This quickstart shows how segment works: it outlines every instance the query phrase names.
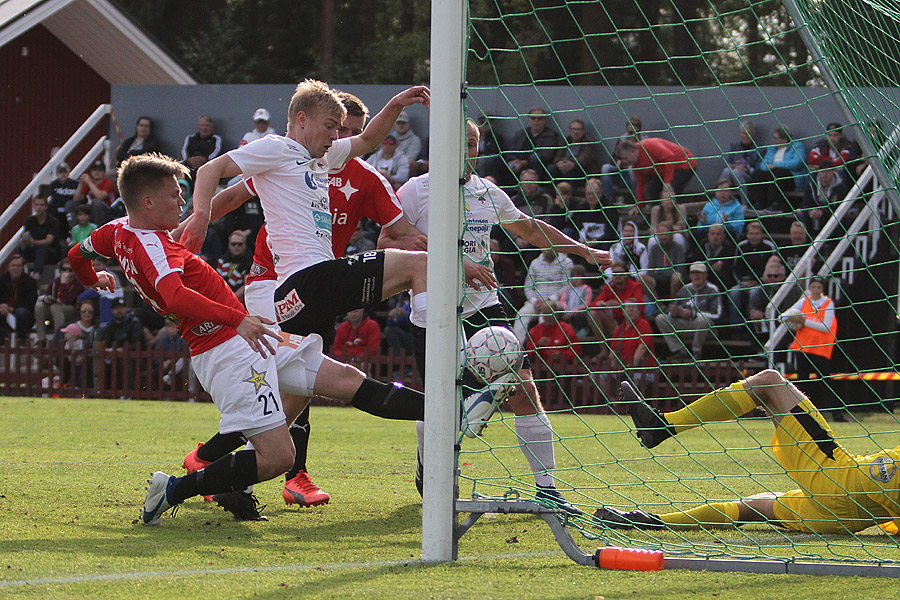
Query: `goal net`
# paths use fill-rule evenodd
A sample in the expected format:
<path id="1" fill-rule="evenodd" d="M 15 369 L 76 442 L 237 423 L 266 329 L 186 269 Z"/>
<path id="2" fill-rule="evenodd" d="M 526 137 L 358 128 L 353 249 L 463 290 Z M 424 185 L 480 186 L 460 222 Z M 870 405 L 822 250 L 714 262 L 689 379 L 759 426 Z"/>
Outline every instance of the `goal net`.
<path id="1" fill-rule="evenodd" d="M 602 544 L 664 550 L 669 555 L 781 560 L 900 562 L 899 538 L 846 521 L 834 504 L 848 503 L 871 524 L 900 511 L 891 492 L 882 495 L 893 512 L 861 493 L 867 478 L 880 481 L 885 490 L 900 489 L 900 478 L 889 456 L 871 469 L 858 468 L 859 486 L 826 474 L 840 489 L 811 500 L 821 511 L 793 516 L 808 531 L 796 531 L 765 522 L 731 525 L 724 504 L 760 493 L 794 491 L 800 486 L 773 453 L 773 421 L 759 409 L 742 414 L 696 412 L 698 425 L 649 450 L 639 444 L 628 409 L 618 398 L 620 382 L 630 382 L 654 408 L 671 414 L 711 391 L 767 368 L 777 369 L 809 396 L 850 455 L 872 455 L 900 444 L 900 425 L 894 414 L 898 271 L 896 227 L 900 81 L 900 10 L 885 0 L 708 1 L 655 0 L 626 3 L 550 0 L 470 0 L 466 76 L 468 83 L 467 116 L 482 126 L 478 174 L 506 190 L 520 210 L 595 248 L 610 250 L 618 261 L 606 272 L 577 256 L 540 252 L 546 244 L 513 228 L 494 228 L 492 250 L 503 302 L 518 319 L 516 331 L 527 347 L 546 422 L 518 402 L 506 402 L 479 437 L 463 439 L 457 456 L 461 498 L 529 498 L 555 508 L 559 504 L 536 485 L 549 482 L 536 463 L 548 462 L 551 485 L 584 515 L 565 515 L 569 527 Z M 713 503 L 692 528 L 616 530 L 591 517 L 601 507 L 669 514 Z M 837 532 L 820 524 L 849 523 Z M 806 308 L 806 320 L 787 317 Z"/>

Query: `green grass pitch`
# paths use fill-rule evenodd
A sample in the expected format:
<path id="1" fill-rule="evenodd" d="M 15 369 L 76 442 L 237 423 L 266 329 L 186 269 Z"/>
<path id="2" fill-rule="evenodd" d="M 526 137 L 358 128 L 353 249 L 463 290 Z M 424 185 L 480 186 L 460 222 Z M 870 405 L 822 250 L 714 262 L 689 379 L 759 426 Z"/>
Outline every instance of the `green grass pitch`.
<path id="1" fill-rule="evenodd" d="M 330 505 L 304 510 L 284 507 L 280 481 L 261 484 L 256 488 L 270 522 L 238 523 L 217 507 L 194 498 L 184 504 L 175 519 L 165 518 L 160 529 L 136 525 L 147 476 L 156 469 L 179 474 L 183 455 L 215 430 L 219 414 L 212 405 L 112 400 L 0 398 L 0 597 L 21 598 L 589 598 L 813 598 L 881 598 L 894 581 L 816 576 L 759 575 L 673 571 L 635 573 L 579 567 L 564 556 L 544 523 L 531 516 L 487 515 L 460 540 L 460 562 L 432 566 L 413 562 L 421 556 L 421 503 L 412 483 L 416 436 L 410 423 L 383 421 L 351 409 L 313 408 L 310 465 L 315 481 L 333 496 Z M 710 469 L 757 461 L 765 476 L 726 479 L 724 483 L 704 478 L 686 453 L 653 463 L 616 416 L 556 414 L 551 419 L 563 440 L 557 449 L 561 480 L 580 489 L 567 494 L 587 507 L 602 500 L 625 505 L 627 490 L 640 502 L 667 503 L 658 491 L 635 483 L 642 471 L 654 476 L 690 467 L 697 480 L 660 484 L 673 500 L 696 501 L 697 494 L 748 491 L 761 483 L 780 483 L 774 464 L 758 446 L 766 442 L 771 426 L 755 421 L 746 428 L 715 425 L 718 439 L 748 449 L 727 455 L 708 432 L 696 432 L 683 441 Z M 490 425 L 484 439 L 464 442 L 462 475 L 480 479 L 475 491 L 487 494 L 502 492 L 522 474 L 524 461 L 504 421 Z M 783 555 L 783 537 L 761 526 L 730 535 L 736 540 L 775 538 L 773 554 Z M 832 536 L 838 555 L 855 554 L 852 537 Z M 863 451 L 885 441 L 876 436 L 850 440 L 854 450 Z M 714 545 L 711 536 L 698 532 L 668 539 L 676 547 L 683 538 Z M 577 538 L 586 551 L 605 544 L 605 540 Z M 460 483 L 463 497 L 471 492 L 472 485 L 465 477 Z M 881 544 L 896 545 L 882 535 Z"/>

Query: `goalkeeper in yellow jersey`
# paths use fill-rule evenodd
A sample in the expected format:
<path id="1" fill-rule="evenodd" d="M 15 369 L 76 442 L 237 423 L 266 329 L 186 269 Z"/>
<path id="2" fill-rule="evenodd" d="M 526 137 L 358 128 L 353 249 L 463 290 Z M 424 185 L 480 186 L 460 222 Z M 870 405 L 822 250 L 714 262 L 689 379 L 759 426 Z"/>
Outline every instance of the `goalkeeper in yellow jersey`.
<path id="1" fill-rule="evenodd" d="M 621 386 L 622 397 L 633 420 L 642 446 L 653 448 L 672 436 L 705 423 L 733 420 L 761 405 L 772 417 L 775 427 L 772 445 L 775 456 L 799 488 L 786 492 L 764 492 L 734 501 L 705 504 L 689 510 L 656 515 L 639 510 L 625 512 L 610 508 L 599 508 L 594 516 L 598 524 L 614 528 L 660 529 L 667 528 L 730 528 L 752 522 L 766 522 L 789 530 L 819 533 L 853 533 L 877 524 L 888 533 L 897 533 L 896 519 L 900 519 L 900 447 L 867 456 L 851 454 L 835 440 L 832 431 L 812 402 L 780 373 L 774 370 L 766 370 L 702 397 L 680 410 L 662 413 L 646 404 L 635 389 L 625 381 Z"/>

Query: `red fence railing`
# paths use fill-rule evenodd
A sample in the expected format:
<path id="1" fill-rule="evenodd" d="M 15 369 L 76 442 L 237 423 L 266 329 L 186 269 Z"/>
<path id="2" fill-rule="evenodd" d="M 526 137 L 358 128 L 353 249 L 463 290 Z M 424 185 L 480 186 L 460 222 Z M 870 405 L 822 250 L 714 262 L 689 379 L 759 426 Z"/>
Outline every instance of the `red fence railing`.
<path id="1" fill-rule="evenodd" d="M 197 380 L 191 369 L 189 352 L 134 349 L 110 349 L 100 345 L 78 351 L 52 345 L 27 344 L 16 347 L 0 346 L 0 395 L 42 397 L 85 397 L 147 399 L 174 401 L 210 401 L 209 397 Z M 610 402 L 615 402 L 618 384 L 623 375 L 587 364 L 556 360 L 546 364 L 536 360 L 532 367 L 544 407 L 548 410 L 575 409 L 586 412 L 610 412 Z M 691 397 L 728 384 L 740 377 L 742 365 L 726 361 L 707 362 L 700 366 L 665 366 L 652 370 L 654 381 L 643 386 L 643 392 L 662 408 L 682 407 L 682 397 Z M 399 381 L 410 387 L 421 390 L 417 366 L 412 355 L 387 353 L 340 359 L 358 367 L 369 376 L 382 381 Z M 337 403 L 325 398 L 315 398 L 314 404 L 332 405 Z"/>

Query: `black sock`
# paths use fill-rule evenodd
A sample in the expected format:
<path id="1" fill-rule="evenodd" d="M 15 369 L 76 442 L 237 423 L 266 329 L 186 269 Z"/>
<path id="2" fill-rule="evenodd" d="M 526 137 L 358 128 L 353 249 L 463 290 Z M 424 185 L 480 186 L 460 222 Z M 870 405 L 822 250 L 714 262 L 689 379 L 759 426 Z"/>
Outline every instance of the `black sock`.
<path id="1" fill-rule="evenodd" d="M 209 495 L 242 490 L 260 481 L 258 474 L 256 452 L 251 450 L 230 454 L 214 462 L 203 469 L 179 478 L 173 488 L 170 500 L 173 505 L 196 495 Z"/>
<path id="2" fill-rule="evenodd" d="M 367 413 L 387 419 L 408 420 L 416 421 L 424 420 L 424 394 L 407 388 L 396 382 L 392 383 L 383 383 L 367 377 L 362 383 L 351 401 L 351 405 Z"/>
<path id="3" fill-rule="evenodd" d="M 309 413 L 309 406 L 304 410 L 290 427 L 289 432 L 293 441 L 295 449 L 295 462 L 291 470 L 287 472 L 285 477 L 288 481 L 298 474 L 299 471 L 307 471 L 306 459 L 310 432 Z"/>
<path id="4" fill-rule="evenodd" d="M 241 432 L 236 432 L 225 434 L 217 433 L 208 441 L 201 446 L 197 452 L 197 457 L 203 461 L 213 462 L 229 454 L 247 443 L 246 439 Z"/>

